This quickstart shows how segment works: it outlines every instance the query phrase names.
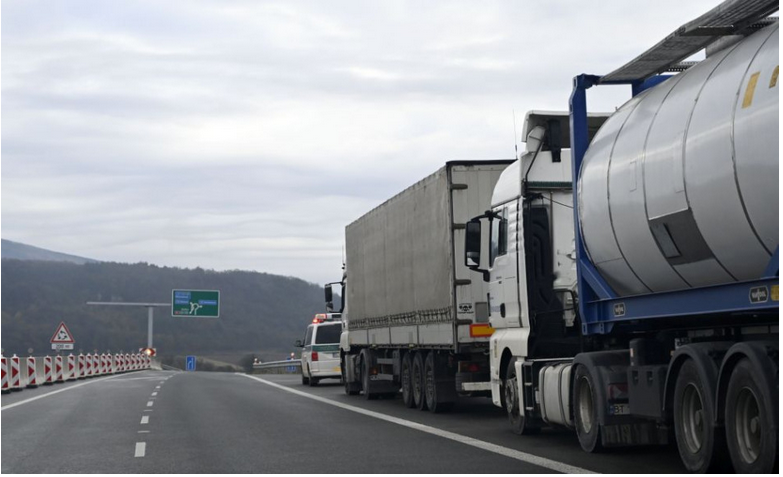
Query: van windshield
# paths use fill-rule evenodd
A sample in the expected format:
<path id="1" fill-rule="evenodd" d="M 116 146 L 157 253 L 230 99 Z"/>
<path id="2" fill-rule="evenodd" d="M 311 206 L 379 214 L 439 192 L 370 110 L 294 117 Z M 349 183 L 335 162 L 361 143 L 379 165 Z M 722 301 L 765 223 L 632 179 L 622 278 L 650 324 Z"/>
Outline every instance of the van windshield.
<path id="1" fill-rule="evenodd" d="M 340 323 L 333 323 L 335 324 L 322 325 L 317 328 L 315 344 L 334 344 L 339 343 L 340 339 L 341 329 Z"/>

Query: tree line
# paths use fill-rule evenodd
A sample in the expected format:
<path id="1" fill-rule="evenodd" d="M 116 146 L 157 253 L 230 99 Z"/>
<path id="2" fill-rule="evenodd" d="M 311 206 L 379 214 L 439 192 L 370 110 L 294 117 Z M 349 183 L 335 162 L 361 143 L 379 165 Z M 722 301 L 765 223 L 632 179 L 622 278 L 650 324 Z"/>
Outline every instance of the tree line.
<path id="1" fill-rule="evenodd" d="M 145 263 L 129 264 L 104 262 L 80 264 L 56 262 L 2 259 L 2 347 L 6 356 L 12 354 L 25 355 L 31 347 L 35 355 L 51 354 L 50 339 L 60 321 L 65 322 L 75 339 L 75 352 L 131 352 L 147 346 L 147 309 L 134 307 L 88 306 L 87 301 L 170 303 L 172 289 L 199 290 L 220 290 L 220 318 L 171 317 L 169 308 L 155 308 L 154 345 L 160 355 L 205 354 L 228 351 L 253 354 L 263 358 L 276 359 L 293 351 L 292 343 L 302 336 L 313 315 L 324 311 L 323 292 L 321 286 L 296 278 L 246 271 L 219 271 L 162 267 Z"/>

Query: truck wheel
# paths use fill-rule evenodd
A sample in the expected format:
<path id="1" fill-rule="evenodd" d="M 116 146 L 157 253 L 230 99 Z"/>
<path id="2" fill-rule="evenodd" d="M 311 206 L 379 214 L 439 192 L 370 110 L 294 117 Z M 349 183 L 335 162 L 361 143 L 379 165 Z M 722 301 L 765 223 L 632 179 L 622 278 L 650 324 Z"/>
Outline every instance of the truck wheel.
<path id="1" fill-rule="evenodd" d="M 738 473 L 776 473 L 778 454 L 778 431 L 773 424 L 779 421 L 772 408 L 773 398 L 767 382 L 746 357 L 738 362 L 732 373 L 728 384 L 726 400 L 725 419 L 727 443 L 734 469 Z"/>
<path id="2" fill-rule="evenodd" d="M 344 386 L 345 394 L 350 396 L 357 395 L 361 392 L 361 387 L 360 383 L 354 382 L 348 382 L 347 379 L 346 371 L 348 364 L 348 355 L 343 354 L 341 365 L 341 380 Z"/>
<path id="3" fill-rule="evenodd" d="M 416 352 L 412 364 L 412 384 L 413 396 L 415 407 L 421 410 L 426 410 L 427 408 L 426 400 L 424 394 L 424 361 L 422 356 L 423 352 Z"/>
<path id="4" fill-rule="evenodd" d="M 675 435 L 680 457 L 687 470 L 691 472 L 705 472 L 714 468 L 721 460 L 725 460 L 725 434 L 716 432 L 715 425 L 714 401 L 709 390 L 711 387 L 704 383 L 693 360 L 687 360 L 680 369 L 675 386 L 673 402 Z"/>
<path id="5" fill-rule="evenodd" d="M 431 351 L 428 354 L 424 364 L 424 394 L 427 407 L 431 412 L 436 413 L 447 412 L 454 406 L 454 401 L 444 401 L 444 397 L 438 388 L 438 382 L 442 377 L 442 372 L 438 367 L 436 361 L 437 357 L 436 353 Z"/>
<path id="6" fill-rule="evenodd" d="M 602 451 L 602 445 L 600 433 L 600 425 L 598 421 L 598 412 L 597 407 L 600 403 L 596 391 L 596 384 L 588 369 L 583 365 L 578 365 L 575 370 L 573 385 L 574 420 L 576 431 L 581 447 L 587 452 L 593 453 Z"/>
<path id="7" fill-rule="evenodd" d="M 370 376 L 370 368 L 369 364 L 370 360 L 370 355 L 368 350 L 362 350 L 361 355 L 360 363 L 362 382 L 362 388 L 364 395 L 365 399 L 370 400 L 374 400 L 378 398 L 378 394 L 370 392 L 371 383 Z"/>
<path id="8" fill-rule="evenodd" d="M 415 401 L 414 403 L 412 384 L 412 353 L 408 352 L 403 356 L 401 367 L 401 379 L 402 397 L 404 405 L 409 408 L 415 407 Z"/>
<path id="9" fill-rule="evenodd" d="M 518 393 L 518 380 L 516 375 L 515 362 L 514 358 L 507 363 L 504 375 L 504 380 L 503 401 L 511 426 L 512 432 L 519 435 L 528 435 L 538 433 L 541 428 L 530 425 L 529 421 L 520 407 L 520 401 Z"/>

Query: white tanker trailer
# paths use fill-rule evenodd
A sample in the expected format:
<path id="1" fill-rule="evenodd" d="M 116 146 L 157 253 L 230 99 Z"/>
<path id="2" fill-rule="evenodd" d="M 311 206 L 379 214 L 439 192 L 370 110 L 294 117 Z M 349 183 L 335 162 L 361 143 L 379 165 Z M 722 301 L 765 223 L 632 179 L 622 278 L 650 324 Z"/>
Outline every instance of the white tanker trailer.
<path id="1" fill-rule="evenodd" d="M 606 76 L 577 76 L 569 116 L 530 112 L 524 129 L 528 150 L 500 176 L 493 195 L 491 209 L 466 225 L 465 263 L 489 282 L 490 368 L 493 403 L 506 409 L 514 432 L 531 434 L 547 424 L 574 428 L 583 449 L 592 453 L 607 447 L 665 443 L 673 438 L 688 471 L 734 468 L 738 472 L 774 472 L 778 464 L 778 371 L 779 35 L 777 18 L 766 18 L 778 9 L 778 1 L 729 1 L 682 27 L 633 62 Z M 605 84 L 631 84 L 635 96 L 608 118 L 587 115 L 586 89 Z M 709 44 L 707 59 L 694 65 L 678 63 Z"/>

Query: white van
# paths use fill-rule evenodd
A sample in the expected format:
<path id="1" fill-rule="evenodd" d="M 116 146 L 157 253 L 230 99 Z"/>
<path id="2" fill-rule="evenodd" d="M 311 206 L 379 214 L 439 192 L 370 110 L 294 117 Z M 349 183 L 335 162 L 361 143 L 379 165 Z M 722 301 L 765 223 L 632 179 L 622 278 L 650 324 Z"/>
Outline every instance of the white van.
<path id="1" fill-rule="evenodd" d="M 341 314 L 337 313 L 328 314 L 317 314 L 311 323 L 307 328 L 304 341 L 297 341 L 296 346 L 301 347 L 302 379 L 302 385 L 316 386 L 321 379 L 328 378 L 341 379 L 339 340 L 342 327 Z"/>

